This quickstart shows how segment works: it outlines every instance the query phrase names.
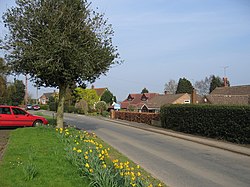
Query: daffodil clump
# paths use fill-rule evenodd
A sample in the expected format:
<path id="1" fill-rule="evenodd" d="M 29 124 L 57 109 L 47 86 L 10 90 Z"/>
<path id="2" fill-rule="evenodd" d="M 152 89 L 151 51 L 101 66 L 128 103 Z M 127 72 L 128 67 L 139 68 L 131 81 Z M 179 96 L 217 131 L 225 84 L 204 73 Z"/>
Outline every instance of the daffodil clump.
<path id="1" fill-rule="evenodd" d="M 139 164 L 136 168 L 130 166 L 130 162 L 121 162 L 117 159 L 111 161 L 109 154 L 109 148 L 105 148 L 102 144 L 96 141 L 96 137 L 94 133 L 89 133 L 85 131 L 78 131 L 73 128 L 67 128 L 65 129 L 61 128 L 56 130 L 59 136 L 66 145 L 67 157 L 70 162 L 78 168 L 81 175 L 89 178 L 91 182 L 90 186 L 107 187 L 128 187 L 133 186 L 144 187 L 163 186 L 160 184 L 152 184 L 148 179 L 143 177 L 141 173 Z"/>

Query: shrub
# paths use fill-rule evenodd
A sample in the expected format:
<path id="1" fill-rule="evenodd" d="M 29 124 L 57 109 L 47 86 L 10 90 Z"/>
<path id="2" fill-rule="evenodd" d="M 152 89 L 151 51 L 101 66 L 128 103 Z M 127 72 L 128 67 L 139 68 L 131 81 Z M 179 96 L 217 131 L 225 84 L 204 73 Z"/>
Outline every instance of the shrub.
<path id="1" fill-rule="evenodd" d="M 77 112 L 77 108 L 76 110 L 75 106 L 65 105 L 64 110 L 64 112 L 71 113 L 76 113 Z"/>
<path id="2" fill-rule="evenodd" d="M 49 105 L 40 105 L 40 109 L 44 110 L 48 110 L 49 109 Z"/>
<path id="3" fill-rule="evenodd" d="M 96 103 L 95 108 L 100 114 L 101 114 L 108 109 L 108 107 L 105 101 L 100 101 Z"/>
<path id="4" fill-rule="evenodd" d="M 49 105 L 49 110 L 52 111 L 57 111 L 58 104 L 55 102 L 50 102 Z"/>
<path id="5" fill-rule="evenodd" d="M 83 100 L 81 100 L 75 104 L 76 112 L 80 114 L 86 114 L 88 111 L 88 105 L 86 101 L 82 99 Z"/>
<path id="6" fill-rule="evenodd" d="M 205 105 L 172 105 L 170 106 L 161 106 L 161 117 L 162 127 L 182 132 L 204 136 L 214 138 L 226 140 L 232 142 L 250 144 L 250 106 L 227 106 Z"/>

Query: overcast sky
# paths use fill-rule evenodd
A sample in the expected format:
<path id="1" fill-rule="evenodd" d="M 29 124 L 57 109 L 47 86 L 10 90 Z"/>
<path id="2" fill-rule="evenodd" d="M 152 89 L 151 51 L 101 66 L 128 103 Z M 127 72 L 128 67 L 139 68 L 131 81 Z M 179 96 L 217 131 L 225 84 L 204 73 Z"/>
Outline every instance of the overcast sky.
<path id="1" fill-rule="evenodd" d="M 231 85 L 250 85 L 250 0 L 93 0 L 92 7 L 98 7 L 100 12 L 104 12 L 106 17 L 113 26 L 115 33 L 113 40 L 114 45 L 118 46 L 119 52 L 124 63 L 111 69 L 106 76 L 102 76 L 94 83 L 95 87 L 106 87 L 117 96 L 118 100 L 124 100 L 129 93 L 139 93 L 145 87 L 151 92 L 163 93 L 164 88 L 164 84 L 173 79 L 177 81 L 181 78 L 185 77 L 193 83 L 213 74 L 222 77 L 224 76 L 224 68 Z M 0 0 L 0 13 L 4 12 L 8 8 L 14 4 L 14 0 Z M 7 31 L 4 27 L 1 19 L 0 26 L 1 39 Z M 29 90 L 35 98 L 36 95 L 35 89 L 30 86 Z M 39 91 L 40 96 L 46 89 Z"/>

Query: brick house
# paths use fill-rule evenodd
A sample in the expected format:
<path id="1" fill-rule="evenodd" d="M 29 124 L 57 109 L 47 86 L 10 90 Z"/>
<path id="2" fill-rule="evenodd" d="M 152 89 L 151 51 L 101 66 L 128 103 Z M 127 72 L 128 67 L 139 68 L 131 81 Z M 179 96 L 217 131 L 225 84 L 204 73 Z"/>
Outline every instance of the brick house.
<path id="1" fill-rule="evenodd" d="M 142 94 L 129 94 L 127 98 L 122 102 L 121 103 L 121 109 L 129 110 L 140 111 L 141 111 L 141 107 L 145 105 L 144 104 L 148 103 L 149 100 L 158 95 L 160 94 L 156 93 L 144 93 Z"/>
<path id="2" fill-rule="evenodd" d="M 149 102 L 143 105 L 141 109 L 141 111 L 146 112 L 159 112 L 162 105 L 180 104 L 190 104 L 191 102 L 191 95 L 186 93 L 182 93 L 180 94 L 164 94 L 158 95 L 153 98 L 149 100 Z"/>
<path id="3" fill-rule="evenodd" d="M 48 93 L 43 93 L 43 94 L 39 99 L 39 103 L 42 105 L 48 104 L 49 98 L 53 96 L 54 98 L 57 94 L 58 96 L 58 92 L 54 92 L 56 91 Z"/>
<path id="4" fill-rule="evenodd" d="M 169 94 L 167 93 L 163 94 L 153 93 L 145 93 L 143 94 L 129 94 L 127 98 L 122 102 L 121 103 L 121 109 L 138 111 L 139 112 L 158 112 L 160 111 L 160 107 L 165 104 L 190 104 L 192 101 L 191 94 L 184 93 L 182 94 Z"/>

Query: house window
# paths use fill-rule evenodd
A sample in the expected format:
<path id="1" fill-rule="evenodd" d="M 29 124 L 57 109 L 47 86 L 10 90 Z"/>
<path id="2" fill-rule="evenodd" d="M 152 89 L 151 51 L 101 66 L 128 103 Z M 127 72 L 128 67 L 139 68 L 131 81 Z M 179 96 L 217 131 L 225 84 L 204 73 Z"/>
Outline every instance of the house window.
<path id="1" fill-rule="evenodd" d="M 141 110 L 141 112 L 148 112 L 148 108 L 144 105 Z"/>
<path id="2" fill-rule="evenodd" d="M 184 103 L 186 104 L 190 104 L 190 100 L 185 100 Z"/>

